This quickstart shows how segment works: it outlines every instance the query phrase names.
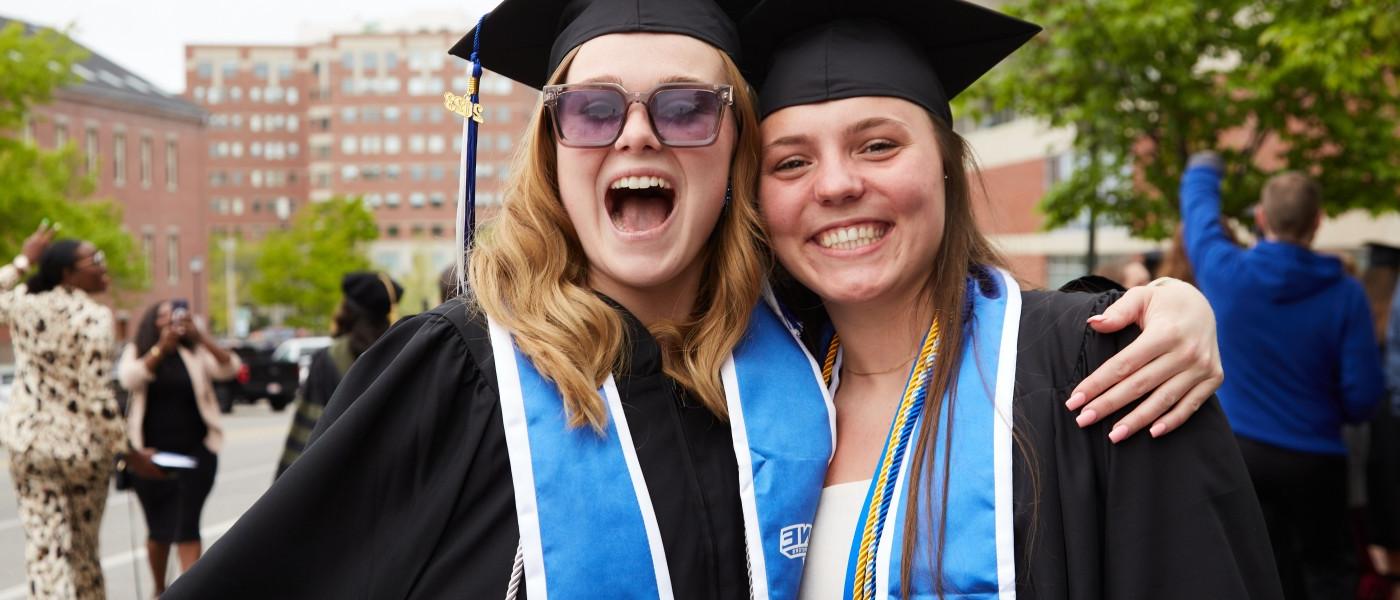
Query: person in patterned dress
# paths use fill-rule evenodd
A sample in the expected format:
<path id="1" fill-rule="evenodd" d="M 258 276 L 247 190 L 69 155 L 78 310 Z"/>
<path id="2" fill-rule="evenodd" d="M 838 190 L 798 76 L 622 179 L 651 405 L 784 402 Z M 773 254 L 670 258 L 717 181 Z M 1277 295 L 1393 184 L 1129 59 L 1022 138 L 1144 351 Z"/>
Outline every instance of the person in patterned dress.
<path id="1" fill-rule="evenodd" d="M 144 453 L 130 452 L 124 425 L 110 383 L 113 322 L 111 311 L 91 296 L 105 291 L 109 283 L 103 253 L 88 241 L 53 240 L 55 230 L 43 225 L 24 242 L 22 254 L 0 269 L 0 325 L 9 324 L 16 357 L 16 379 L 11 399 L 0 421 L 0 437 L 8 454 L 26 540 L 26 559 L 30 598 L 65 598 L 86 599 L 106 597 L 98 554 L 98 533 L 113 468 L 123 456 L 136 476 L 161 477 L 159 471 Z M 36 270 L 23 285 L 21 277 Z"/>

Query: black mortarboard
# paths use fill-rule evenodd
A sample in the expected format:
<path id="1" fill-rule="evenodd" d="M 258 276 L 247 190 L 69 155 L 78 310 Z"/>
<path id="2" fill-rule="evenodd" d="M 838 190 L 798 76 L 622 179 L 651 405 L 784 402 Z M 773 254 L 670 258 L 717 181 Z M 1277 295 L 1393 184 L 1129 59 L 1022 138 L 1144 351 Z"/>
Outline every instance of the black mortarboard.
<path id="1" fill-rule="evenodd" d="M 535 88 L 542 87 L 570 50 L 593 38 L 612 33 L 635 32 L 676 33 L 700 39 L 738 59 L 740 42 L 735 22 L 754 2 L 738 0 L 505 0 L 488 14 L 478 26 L 466 34 L 449 52 L 469 60 L 479 31 L 479 55 L 484 68 Z"/>
<path id="2" fill-rule="evenodd" d="M 862 96 L 890 96 L 909 100 L 952 122 L 949 101 L 1041 30 L 1038 26 L 962 0 L 765 0 L 742 21 L 746 76 L 758 88 L 761 116 L 766 116 L 784 107 Z"/>
<path id="3" fill-rule="evenodd" d="M 341 284 L 342 292 L 346 298 L 376 315 L 390 316 L 403 292 L 403 287 L 384 273 L 367 271 L 349 273 L 343 276 Z"/>

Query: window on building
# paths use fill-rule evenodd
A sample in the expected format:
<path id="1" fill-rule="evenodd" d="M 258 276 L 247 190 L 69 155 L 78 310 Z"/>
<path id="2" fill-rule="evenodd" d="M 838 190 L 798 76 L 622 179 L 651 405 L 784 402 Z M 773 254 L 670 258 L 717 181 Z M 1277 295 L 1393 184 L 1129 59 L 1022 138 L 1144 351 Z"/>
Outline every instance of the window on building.
<path id="1" fill-rule="evenodd" d="M 284 88 L 277 86 L 267 86 L 264 92 L 264 98 L 269 103 L 278 102 L 283 99 L 284 92 Z"/>
<path id="2" fill-rule="evenodd" d="M 68 143 L 69 139 L 68 124 L 60 122 L 55 125 L 55 147 L 61 149 Z"/>
<path id="3" fill-rule="evenodd" d="M 410 153 L 422 153 L 425 149 L 425 136 L 416 134 L 410 136 L 408 145 Z"/>
<path id="4" fill-rule="evenodd" d="M 409 108 L 409 122 L 422 122 L 424 113 L 423 107 L 419 106 L 414 106 Z"/>
<path id="5" fill-rule="evenodd" d="M 287 144 L 286 151 L 289 156 L 294 157 L 298 156 L 299 152 L 299 144 L 294 141 Z"/>
<path id="6" fill-rule="evenodd" d="M 286 124 L 285 124 L 287 131 L 292 132 L 296 132 L 299 127 L 299 118 L 295 115 L 288 115 L 286 119 Z"/>
<path id="7" fill-rule="evenodd" d="M 219 88 L 215 87 L 210 87 L 207 96 L 207 102 L 212 105 L 216 105 L 220 103 L 222 98 L 222 94 Z"/>
<path id="8" fill-rule="evenodd" d="M 267 62 L 258 62 L 253 64 L 253 72 L 256 78 L 263 80 L 267 80 L 269 73 L 269 68 Z"/>
<path id="9" fill-rule="evenodd" d="M 344 165 L 341 169 L 341 175 L 342 181 L 349 182 L 354 181 L 358 176 L 358 168 L 353 165 Z"/>
<path id="10" fill-rule="evenodd" d="M 313 154 L 317 159 L 326 159 L 330 157 L 331 153 L 331 146 L 327 145 L 317 145 L 312 148 Z"/>
<path id="11" fill-rule="evenodd" d="M 261 212 L 262 204 L 261 200 L 254 199 L 251 205 L 251 212 L 256 214 Z"/>
<path id="12" fill-rule="evenodd" d="M 176 140 L 167 140 L 165 146 L 165 180 L 166 186 L 169 191 L 175 191 L 178 186 L 178 144 Z"/>
<path id="13" fill-rule="evenodd" d="M 194 98 L 198 101 L 203 101 L 205 98 L 205 88 L 202 86 L 196 86 L 193 91 Z"/>
<path id="14" fill-rule="evenodd" d="M 254 188 L 258 188 L 262 186 L 263 179 L 261 171 L 255 170 L 250 175 L 250 183 Z M 257 212 L 256 203 L 254 204 L 254 212 Z"/>
<path id="15" fill-rule="evenodd" d="M 331 173 L 327 172 L 318 172 L 315 176 L 315 186 L 318 188 L 328 188 L 331 184 Z"/>
<path id="16" fill-rule="evenodd" d="M 351 78 L 347 77 L 341 81 L 341 93 L 347 96 L 355 94 L 355 81 Z"/>
<path id="17" fill-rule="evenodd" d="M 396 192 L 391 192 L 385 195 L 385 205 L 392 208 L 398 207 L 401 202 L 401 195 Z"/>
<path id="18" fill-rule="evenodd" d="M 386 70 L 392 70 L 396 68 L 398 63 L 398 57 L 393 51 L 384 53 L 384 66 Z"/>
<path id="19" fill-rule="evenodd" d="M 443 152 L 445 149 L 445 138 L 441 135 L 430 135 L 427 140 L 427 149 L 429 153 L 436 154 Z"/>
<path id="20" fill-rule="evenodd" d="M 425 177 L 426 170 L 424 166 L 420 165 L 412 165 L 410 168 L 410 176 L 412 181 L 422 181 Z"/>
<path id="21" fill-rule="evenodd" d="M 152 184 L 153 178 L 153 147 L 152 140 L 147 136 L 142 136 L 139 148 L 140 174 L 140 182 L 143 187 L 148 187 Z"/>
<path id="22" fill-rule="evenodd" d="M 249 97 L 252 102 L 260 102 L 262 95 L 261 88 L 257 86 L 252 86 L 249 91 Z"/>
<path id="23" fill-rule="evenodd" d="M 513 137 L 509 134 L 500 134 L 497 138 L 497 150 L 504 152 L 510 151 L 513 145 Z"/>
<path id="24" fill-rule="evenodd" d="M 444 233 L 444 227 L 439 223 L 434 223 L 431 227 L 431 233 L 432 237 L 437 238 L 443 237 Z"/>
<path id="25" fill-rule="evenodd" d="M 376 69 L 378 66 L 378 59 L 379 57 L 377 53 L 367 52 L 362 55 L 362 65 L 365 70 Z"/>
<path id="26" fill-rule="evenodd" d="M 411 234 L 415 237 L 423 235 L 424 228 L 421 223 L 414 223 L 411 227 Z"/>
<path id="27" fill-rule="evenodd" d="M 364 165 L 361 169 L 361 178 L 366 181 L 374 181 L 378 179 L 382 170 L 379 165 L 370 165 Z"/>
<path id="28" fill-rule="evenodd" d="M 344 107 L 341 111 L 341 120 L 345 123 L 353 123 L 357 120 L 358 110 L 354 107 Z"/>
<path id="29" fill-rule="evenodd" d="M 395 155 L 401 153 L 401 141 L 398 135 L 394 135 L 386 135 L 383 140 L 383 150 L 385 154 Z"/>
<path id="30" fill-rule="evenodd" d="M 167 282 L 170 285 L 178 285 L 180 278 L 180 265 L 179 236 L 175 233 L 171 233 L 167 235 L 167 250 L 166 254 Z"/>
<path id="31" fill-rule="evenodd" d="M 113 180 L 116 185 L 123 185 L 126 180 L 126 137 L 125 133 L 115 133 L 113 139 Z"/>
<path id="32" fill-rule="evenodd" d="M 393 238 L 398 237 L 399 233 L 399 227 L 396 225 L 388 225 L 385 229 L 385 233 L 386 237 Z"/>
<path id="33" fill-rule="evenodd" d="M 390 123 L 395 123 L 399 121 L 401 114 L 401 109 L 397 106 L 386 106 L 383 110 L 383 117 L 385 122 Z"/>
<path id="34" fill-rule="evenodd" d="M 370 193 L 363 196 L 363 201 L 366 206 L 372 208 L 376 208 L 382 204 L 382 196 L 377 193 Z"/>
<path id="35" fill-rule="evenodd" d="M 196 65 L 196 74 L 198 78 L 207 79 L 212 77 L 213 65 L 208 61 L 199 61 Z"/>
<path id="36" fill-rule="evenodd" d="M 230 79 L 236 76 L 238 69 L 238 64 L 235 62 L 225 62 L 222 66 L 222 74 L 224 79 Z"/>
<path id="37" fill-rule="evenodd" d="M 242 215 L 244 211 L 244 204 L 242 199 L 237 197 L 233 199 L 232 207 L 232 211 L 234 215 Z"/>
<path id="38" fill-rule="evenodd" d="M 85 159 L 85 170 L 87 174 L 95 177 L 99 174 L 98 171 L 99 160 L 98 162 L 99 148 L 98 133 L 96 128 L 89 126 L 85 131 L 84 151 Z"/>
<path id="39" fill-rule="evenodd" d="M 445 168 L 441 165 L 432 165 L 429 170 L 429 179 L 435 181 L 441 181 L 445 176 Z"/>
<path id="40" fill-rule="evenodd" d="M 358 140 L 353 136 L 346 136 L 341 139 L 341 153 L 348 155 L 352 155 L 356 153 Z"/>
<path id="41" fill-rule="evenodd" d="M 426 195 L 420 192 L 414 192 L 409 195 L 409 206 L 413 208 L 422 208 L 426 202 Z"/>
<path id="42" fill-rule="evenodd" d="M 365 154 L 379 154 L 381 145 L 379 136 L 368 135 L 361 138 L 361 151 Z"/>
<path id="43" fill-rule="evenodd" d="M 354 69 L 355 65 L 354 54 L 347 52 L 342 54 L 342 58 L 341 60 L 342 66 L 346 69 Z"/>
<path id="44" fill-rule="evenodd" d="M 241 87 L 237 86 L 232 86 L 229 91 L 229 97 L 231 101 L 237 101 L 241 100 L 242 94 Z"/>
<path id="45" fill-rule="evenodd" d="M 286 100 L 288 105 L 294 105 L 298 103 L 299 99 L 299 91 L 295 88 L 286 88 Z"/>
<path id="46" fill-rule="evenodd" d="M 429 195 L 429 204 L 433 207 L 442 207 L 444 204 L 444 195 L 439 192 L 435 192 Z"/>
<path id="47" fill-rule="evenodd" d="M 290 63 L 281 63 L 277 66 L 279 77 L 279 79 L 284 80 L 291 78 L 293 73 L 293 65 Z"/>
<path id="48" fill-rule="evenodd" d="M 233 128 L 237 129 L 243 127 L 243 117 L 241 113 L 234 113 L 230 115 L 230 123 Z"/>
<path id="49" fill-rule="evenodd" d="M 241 158 L 243 154 L 243 146 L 241 142 L 233 142 L 230 149 L 231 151 L 231 155 L 236 158 Z"/>
<path id="50" fill-rule="evenodd" d="M 385 167 L 385 178 L 391 181 L 395 181 L 399 179 L 401 172 L 401 167 L 397 164 L 390 164 Z"/>
<path id="51" fill-rule="evenodd" d="M 443 121 L 446 111 L 440 107 L 435 107 L 427 111 L 428 120 L 433 123 L 440 123 Z M 436 93 L 440 94 L 442 90 L 438 90 Z"/>
<path id="52" fill-rule="evenodd" d="M 154 234 L 150 232 L 145 232 L 142 236 L 141 248 L 143 261 L 146 272 L 153 275 L 155 244 Z"/>

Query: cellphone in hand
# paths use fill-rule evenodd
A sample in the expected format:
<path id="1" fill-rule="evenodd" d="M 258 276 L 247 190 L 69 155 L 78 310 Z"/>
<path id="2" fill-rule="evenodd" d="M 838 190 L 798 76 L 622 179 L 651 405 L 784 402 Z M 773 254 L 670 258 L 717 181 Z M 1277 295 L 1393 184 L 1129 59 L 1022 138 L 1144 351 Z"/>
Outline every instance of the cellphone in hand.
<path id="1" fill-rule="evenodd" d="M 172 320 L 182 319 L 188 317 L 189 313 L 189 304 L 187 300 L 183 299 L 176 299 L 171 301 L 171 316 Z"/>

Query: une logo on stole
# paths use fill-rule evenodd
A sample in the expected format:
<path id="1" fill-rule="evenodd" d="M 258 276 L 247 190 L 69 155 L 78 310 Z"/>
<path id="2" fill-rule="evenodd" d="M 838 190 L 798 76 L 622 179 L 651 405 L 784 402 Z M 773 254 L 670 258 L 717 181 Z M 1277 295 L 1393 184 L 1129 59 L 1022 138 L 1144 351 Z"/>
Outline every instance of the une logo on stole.
<path id="1" fill-rule="evenodd" d="M 780 532 L 780 552 L 791 559 L 804 558 L 807 553 L 812 524 L 800 523 L 785 527 Z"/>

